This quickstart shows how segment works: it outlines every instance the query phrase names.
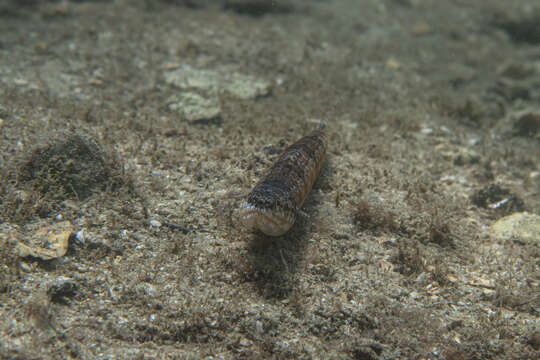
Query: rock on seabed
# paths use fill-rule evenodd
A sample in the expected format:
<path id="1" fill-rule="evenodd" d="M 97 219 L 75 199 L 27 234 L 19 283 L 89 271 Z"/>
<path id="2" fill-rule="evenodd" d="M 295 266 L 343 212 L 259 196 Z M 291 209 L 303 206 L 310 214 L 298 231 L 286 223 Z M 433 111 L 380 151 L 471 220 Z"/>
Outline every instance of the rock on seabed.
<path id="1" fill-rule="evenodd" d="M 500 219 L 490 227 L 490 234 L 495 237 L 504 240 L 517 239 L 531 243 L 540 243 L 540 216 L 534 214 L 530 214 L 526 212 L 522 212 L 518 213 L 515 213 Z"/>

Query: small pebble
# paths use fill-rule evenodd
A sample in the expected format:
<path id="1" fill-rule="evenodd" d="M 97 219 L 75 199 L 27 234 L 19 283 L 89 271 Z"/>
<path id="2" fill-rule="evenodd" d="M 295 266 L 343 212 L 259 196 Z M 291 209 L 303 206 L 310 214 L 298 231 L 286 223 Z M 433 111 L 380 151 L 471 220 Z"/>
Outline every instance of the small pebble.
<path id="1" fill-rule="evenodd" d="M 391 58 L 387 60 L 386 65 L 389 68 L 393 70 L 396 70 L 400 68 L 401 67 L 401 63 L 397 60 L 395 58 Z"/>
<path id="2" fill-rule="evenodd" d="M 159 228 L 162 225 L 161 222 L 158 221 L 154 219 L 152 220 L 150 220 L 150 224 L 151 226 Z"/>
<path id="3" fill-rule="evenodd" d="M 18 86 L 24 86 L 28 85 L 28 81 L 24 79 L 19 79 L 21 78 L 14 80 L 14 84 Z"/>
<path id="4" fill-rule="evenodd" d="M 20 265 L 21 269 L 26 272 L 28 272 L 32 271 L 32 269 L 27 263 L 21 262 Z"/>
<path id="5" fill-rule="evenodd" d="M 84 229 L 77 232 L 76 231 L 75 238 L 79 243 L 84 244 L 86 239 L 86 234 Z"/>

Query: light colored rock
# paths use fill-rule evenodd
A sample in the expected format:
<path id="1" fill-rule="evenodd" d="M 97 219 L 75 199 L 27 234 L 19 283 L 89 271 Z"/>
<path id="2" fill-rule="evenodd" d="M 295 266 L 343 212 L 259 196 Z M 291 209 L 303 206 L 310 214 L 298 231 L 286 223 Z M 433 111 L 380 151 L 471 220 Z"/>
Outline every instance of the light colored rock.
<path id="1" fill-rule="evenodd" d="M 455 165 L 460 166 L 467 165 L 477 163 L 480 159 L 480 155 L 475 151 L 471 149 L 466 147 L 452 148 L 444 144 L 440 144 L 434 148 L 443 158 L 452 161 Z"/>
<path id="2" fill-rule="evenodd" d="M 490 232 L 490 235 L 503 240 L 516 239 L 527 242 L 540 244 L 540 216 L 534 214 L 530 214 L 526 212 L 519 213 L 515 213 L 500 219 L 489 228 Z"/>
<path id="3" fill-rule="evenodd" d="M 261 80 L 255 78 L 250 76 L 237 73 L 231 73 L 226 76 L 223 83 L 223 88 L 234 96 L 244 100 L 258 97 L 267 95 L 269 92 L 269 88 L 270 86 L 268 82 Z"/>
<path id="4" fill-rule="evenodd" d="M 473 164 L 479 162 L 480 158 L 480 155 L 475 151 L 471 149 L 464 147 L 460 147 L 454 155 L 453 158 L 454 164 L 459 166 Z"/>
<path id="5" fill-rule="evenodd" d="M 73 231 L 73 227 L 70 221 L 65 221 L 53 224 L 52 224 L 39 228 L 35 233 L 21 236 L 23 237 L 27 237 L 26 241 L 30 242 L 30 246 L 18 239 L 17 249 L 20 257 L 25 257 L 30 256 L 47 260 L 61 257 L 65 255 L 67 251 L 69 243 L 69 239 Z M 42 244 L 46 244 L 46 246 L 42 246 Z"/>
<path id="6" fill-rule="evenodd" d="M 174 85 L 182 89 L 187 89 L 192 88 L 206 90 L 213 90 L 218 87 L 220 80 L 220 76 L 217 71 L 211 70 L 195 69 L 187 65 L 179 68 L 173 71 L 167 71 L 165 74 L 165 79 L 167 83 Z"/>
<path id="7" fill-rule="evenodd" d="M 232 95 L 240 99 L 248 99 L 266 95 L 270 92 L 270 83 L 252 76 L 239 73 L 231 70 L 224 67 L 215 69 L 196 69 L 186 65 L 165 73 L 165 81 L 182 89 L 196 89 L 208 92 L 214 92 L 227 91 Z"/>
<path id="8" fill-rule="evenodd" d="M 218 97 L 214 95 L 209 95 L 205 97 L 193 92 L 187 92 L 169 97 L 168 102 L 169 109 L 180 112 L 188 121 L 210 120 L 218 117 L 221 112 L 221 108 Z"/>

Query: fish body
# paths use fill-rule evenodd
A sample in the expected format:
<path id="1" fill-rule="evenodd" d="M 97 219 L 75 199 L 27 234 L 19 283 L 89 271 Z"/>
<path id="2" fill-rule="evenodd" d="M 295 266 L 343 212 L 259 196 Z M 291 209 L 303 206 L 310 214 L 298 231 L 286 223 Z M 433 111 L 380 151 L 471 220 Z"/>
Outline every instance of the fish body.
<path id="1" fill-rule="evenodd" d="M 324 123 L 321 123 L 312 133 L 302 138 L 287 148 L 271 167 L 263 178 L 255 186 L 248 196 L 240 211 L 240 218 L 244 226 L 249 229 L 257 230 L 269 236 L 279 236 L 285 234 L 293 225 L 308 194 L 319 173 L 326 154 L 327 146 L 327 138 Z"/>

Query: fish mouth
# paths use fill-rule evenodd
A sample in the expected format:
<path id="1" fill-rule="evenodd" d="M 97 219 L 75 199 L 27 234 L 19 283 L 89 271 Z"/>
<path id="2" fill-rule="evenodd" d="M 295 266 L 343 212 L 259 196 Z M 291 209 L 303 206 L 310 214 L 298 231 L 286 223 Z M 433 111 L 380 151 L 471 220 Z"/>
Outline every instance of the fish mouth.
<path id="1" fill-rule="evenodd" d="M 253 230 L 257 230 L 269 236 L 280 236 L 287 232 L 291 228 L 295 221 L 295 214 L 282 211 L 263 209 L 248 203 L 242 205 L 241 210 L 239 215 L 242 223 L 246 228 Z"/>

